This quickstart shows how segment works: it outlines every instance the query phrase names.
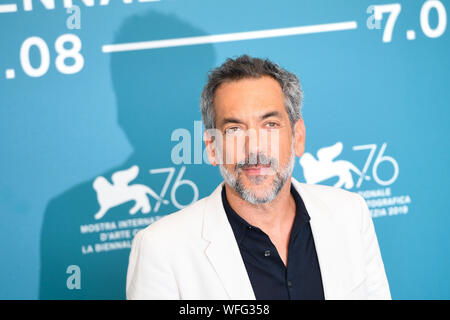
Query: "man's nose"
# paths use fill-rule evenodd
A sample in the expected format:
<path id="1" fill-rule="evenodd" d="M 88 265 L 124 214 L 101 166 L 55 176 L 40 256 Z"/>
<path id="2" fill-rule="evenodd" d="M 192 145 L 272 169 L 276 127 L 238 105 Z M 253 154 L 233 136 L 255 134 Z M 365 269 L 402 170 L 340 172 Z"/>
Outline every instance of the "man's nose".
<path id="1" fill-rule="evenodd" d="M 245 147 L 248 154 L 249 153 L 257 153 L 259 148 L 259 136 L 256 130 L 251 128 L 247 130 Z"/>
<path id="2" fill-rule="evenodd" d="M 249 129 L 246 138 L 246 145 L 245 143 L 246 150 L 246 154 L 249 158 L 249 164 L 256 164 L 258 159 L 257 160 L 257 155 L 262 153 L 265 154 L 267 153 L 267 134 L 265 134 L 264 130 L 253 129 Z"/>

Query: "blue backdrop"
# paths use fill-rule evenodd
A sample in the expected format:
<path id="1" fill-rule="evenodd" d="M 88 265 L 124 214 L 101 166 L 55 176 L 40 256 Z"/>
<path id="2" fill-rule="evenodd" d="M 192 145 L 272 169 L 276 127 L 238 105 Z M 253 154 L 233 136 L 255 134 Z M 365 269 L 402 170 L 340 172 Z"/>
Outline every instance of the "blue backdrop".
<path id="1" fill-rule="evenodd" d="M 52 1 L 0 0 L 0 257 L 0 299 L 89 299 L 124 299 L 126 271 L 130 244 L 135 233 L 157 219 L 209 194 L 221 180 L 218 169 L 201 160 L 199 98 L 208 71 L 228 58 L 243 54 L 269 58 L 298 75 L 304 90 L 304 116 L 306 128 L 306 154 L 296 162 L 294 176 L 301 181 L 331 185 L 362 193 L 373 215 L 393 299 L 450 299 L 449 216 L 448 189 L 449 173 L 449 100 L 450 42 L 447 27 L 448 1 L 282 0 L 278 1 L 242 0 L 215 1 L 207 0 L 115 1 Z M 182 142 L 192 145 L 191 163 L 174 163 L 171 158 L 172 150 Z M 182 137 L 171 136 L 176 128 L 186 128 Z"/>

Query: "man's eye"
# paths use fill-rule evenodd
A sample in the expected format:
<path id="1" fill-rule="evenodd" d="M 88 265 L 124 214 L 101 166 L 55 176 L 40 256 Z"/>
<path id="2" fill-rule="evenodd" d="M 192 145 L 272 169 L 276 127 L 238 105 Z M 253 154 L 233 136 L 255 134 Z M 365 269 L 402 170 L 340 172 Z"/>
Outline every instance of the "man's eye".
<path id="1" fill-rule="evenodd" d="M 274 128 L 278 126 L 278 124 L 274 122 L 270 122 L 266 123 L 266 126 L 272 128 Z"/>
<path id="2" fill-rule="evenodd" d="M 225 131 L 226 134 L 233 134 L 240 129 L 238 128 L 240 127 L 230 127 L 232 128 L 227 128 Z"/>

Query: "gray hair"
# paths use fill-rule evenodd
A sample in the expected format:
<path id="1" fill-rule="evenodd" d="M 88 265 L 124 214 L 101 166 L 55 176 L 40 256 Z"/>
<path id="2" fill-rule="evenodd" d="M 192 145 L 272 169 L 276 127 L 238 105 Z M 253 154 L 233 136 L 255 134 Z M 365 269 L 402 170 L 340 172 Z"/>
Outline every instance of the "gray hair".
<path id="1" fill-rule="evenodd" d="M 284 94 L 285 100 L 285 107 L 290 120 L 292 130 L 294 130 L 294 125 L 301 117 L 301 110 L 303 94 L 301 86 L 296 75 L 282 68 L 268 59 L 255 58 L 245 54 L 233 59 L 229 58 L 220 66 L 208 72 L 208 81 L 205 86 L 201 95 L 201 104 L 202 119 L 206 130 L 215 128 L 215 113 L 213 104 L 215 91 L 222 83 L 248 78 L 258 78 L 267 75 L 278 81 Z"/>

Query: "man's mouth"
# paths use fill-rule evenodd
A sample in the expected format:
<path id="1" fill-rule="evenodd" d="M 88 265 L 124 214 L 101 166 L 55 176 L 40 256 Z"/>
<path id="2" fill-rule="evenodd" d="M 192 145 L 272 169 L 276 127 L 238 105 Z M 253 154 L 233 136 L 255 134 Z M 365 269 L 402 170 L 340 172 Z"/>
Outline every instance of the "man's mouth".
<path id="1" fill-rule="evenodd" d="M 271 165 L 267 165 L 260 164 L 256 165 L 253 165 L 242 168 L 245 173 L 251 175 L 259 175 L 267 173 L 271 167 Z"/>

